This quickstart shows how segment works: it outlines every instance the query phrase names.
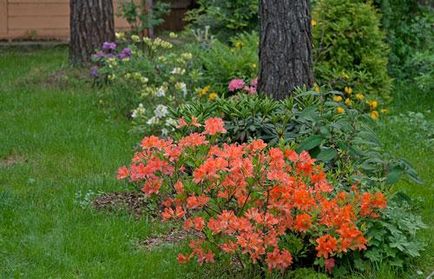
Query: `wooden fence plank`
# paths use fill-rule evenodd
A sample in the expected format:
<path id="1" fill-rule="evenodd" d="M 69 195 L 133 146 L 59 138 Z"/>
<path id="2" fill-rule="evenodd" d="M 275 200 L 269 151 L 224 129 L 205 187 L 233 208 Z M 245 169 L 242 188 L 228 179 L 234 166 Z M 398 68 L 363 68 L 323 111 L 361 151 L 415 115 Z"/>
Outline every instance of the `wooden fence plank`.
<path id="1" fill-rule="evenodd" d="M 29 3 L 39 4 L 46 3 L 65 3 L 69 4 L 69 0 L 7 0 L 9 4 L 14 3 L 20 4 Z"/>
<path id="2" fill-rule="evenodd" d="M 8 23 L 7 6 L 7 0 L 0 0 L 0 34 L 5 35 L 7 34 L 8 27 Z"/>
<path id="3" fill-rule="evenodd" d="M 69 28 L 69 18 L 64 16 L 32 17 L 26 17 L 19 16 L 15 17 L 9 17 L 8 22 L 8 30 L 33 30 L 37 31 L 39 29 L 65 29 Z"/>
<path id="4" fill-rule="evenodd" d="M 10 3 L 8 6 L 8 13 L 9 17 L 20 16 L 60 16 L 69 17 L 69 5 L 66 3 L 25 3 L 27 4 L 19 3 Z"/>

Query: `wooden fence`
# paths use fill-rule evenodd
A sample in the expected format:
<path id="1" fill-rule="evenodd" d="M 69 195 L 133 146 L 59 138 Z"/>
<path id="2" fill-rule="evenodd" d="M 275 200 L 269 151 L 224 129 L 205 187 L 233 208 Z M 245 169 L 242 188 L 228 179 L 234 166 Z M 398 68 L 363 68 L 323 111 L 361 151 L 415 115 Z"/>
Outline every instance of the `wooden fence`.
<path id="1" fill-rule="evenodd" d="M 66 41 L 69 37 L 69 0 L 0 0 L 0 40 L 14 40 L 18 39 L 29 40 L 52 39 Z M 174 1 L 173 9 L 165 24 L 165 28 L 172 30 L 179 30 L 183 26 L 182 18 L 185 12 L 193 2 L 189 0 L 183 0 L 179 1 Z M 130 26 L 123 18 L 115 17 L 115 26 L 117 30 L 126 30 Z M 116 11 L 117 3 L 121 1 L 114 0 L 114 6 Z M 185 5 L 178 5 L 181 1 Z"/>

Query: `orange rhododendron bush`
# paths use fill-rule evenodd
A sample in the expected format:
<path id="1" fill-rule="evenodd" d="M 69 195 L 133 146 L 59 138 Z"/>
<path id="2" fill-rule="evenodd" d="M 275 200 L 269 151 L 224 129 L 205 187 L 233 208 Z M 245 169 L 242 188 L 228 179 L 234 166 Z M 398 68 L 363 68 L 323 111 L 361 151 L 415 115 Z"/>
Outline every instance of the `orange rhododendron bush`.
<path id="1" fill-rule="evenodd" d="M 182 220 L 184 230 L 195 231 L 196 238 L 189 244 L 190 252 L 178 255 L 178 262 L 185 263 L 194 259 L 201 264 L 229 258 L 243 266 L 253 264 L 272 270 L 284 270 L 309 257 L 308 262 L 320 264 L 329 271 L 334 267 L 336 259 L 349 252 L 367 249 L 368 239 L 364 236 L 363 225 L 368 218 L 379 218 L 379 210 L 386 208 L 386 200 L 382 193 L 360 193 L 354 186 L 352 192 L 336 192 L 328 181 L 323 170 L 307 152 L 299 154 L 288 148 L 270 148 L 261 140 L 254 140 L 247 144 L 215 144 L 218 134 L 226 132 L 222 120 L 218 118 L 208 119 L 203 126 L 193 119 L 193 123 L 179 122 L 182 127 L 194 126 L 195 131 L 177 141 L 150 136 L 141 141 L 141 149 L 135 155 L 130 166 L 119 168 L 118 179 L 127 179 L 140 186 L 147 196 L 157 195 L 161 202 L 163 220 Z M 303 244 L 294 249 L 294 239 Z"/>

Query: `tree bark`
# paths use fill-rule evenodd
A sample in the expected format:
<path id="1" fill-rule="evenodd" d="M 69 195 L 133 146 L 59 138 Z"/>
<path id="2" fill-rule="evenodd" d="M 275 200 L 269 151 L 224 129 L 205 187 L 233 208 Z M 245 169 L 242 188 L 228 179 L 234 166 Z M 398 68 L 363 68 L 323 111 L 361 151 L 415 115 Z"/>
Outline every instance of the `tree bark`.
<path id="1" fill-rule="evenodd" d="M 113 0 L 70 0 L 70 38 L 69 59 L 72 64 L 85 64 L 90 62 L 91 55 L 95 52 L 96 49 L 100 48 L 105 41 L 114 41 L 115 37 L 114 25 Z"/>
<path id="2" fill-rule="evenodd" d="M 309 0 L 261 0 L 259 13 L 261 25 L 260 32 L 260 49 L 259 53 L 260 61 L 259 88 L 259 92 L 269 95 L 276 99 L 282 99 L 290 95 L 295 88 L 303 86 L 312 87 L 314 80 L 313 72 L 312 51 L 311 20 L 310 13 Z"/>

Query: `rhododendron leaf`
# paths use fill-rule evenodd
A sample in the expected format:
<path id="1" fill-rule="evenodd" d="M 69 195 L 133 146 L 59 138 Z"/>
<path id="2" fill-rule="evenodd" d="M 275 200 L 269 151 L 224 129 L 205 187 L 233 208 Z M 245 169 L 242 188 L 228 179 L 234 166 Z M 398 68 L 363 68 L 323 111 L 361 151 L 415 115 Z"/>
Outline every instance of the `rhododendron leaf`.
<path id="1" fill-rule="evenodd" d="M 308 151 L 318 146 L 322 143 L 323 139 L 323 137 L 319 135 L 314 135 L 309 137 L 298 147 L 297 152 L 299 153 L 304 150 Z"/>
<path id="2" fill-rule="evenodd" d="M 320 153 L 316 156 L 316 160 L 317 159 L 324 162 L 328 162 L 336 157 L 338 154 L 336 150 L 331 148 L 327 148 L 329 149 L 322 149 Z"/>
<path id="3" fill-rule="evenodd" d="M 399 180 L 403 173 L 403 170 L 399 167 L 394 167 L 387 176 L 386 181 L 387 184 L 394 184 L 399 181 Z"/>

